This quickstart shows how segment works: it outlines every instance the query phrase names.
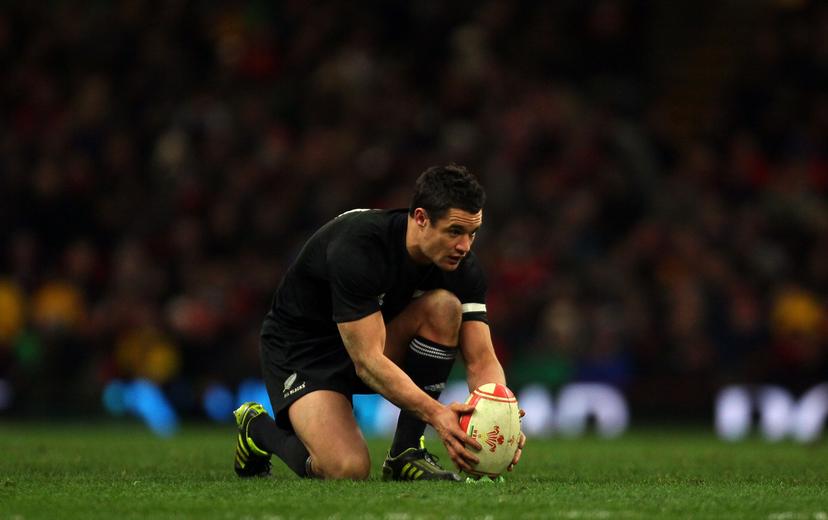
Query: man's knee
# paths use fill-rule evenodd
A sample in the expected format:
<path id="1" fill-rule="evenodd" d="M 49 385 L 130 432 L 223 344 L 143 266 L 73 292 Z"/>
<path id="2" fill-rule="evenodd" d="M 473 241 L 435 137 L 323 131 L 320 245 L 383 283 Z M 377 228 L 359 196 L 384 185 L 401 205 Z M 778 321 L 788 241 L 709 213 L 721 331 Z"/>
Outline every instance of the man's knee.
<path id="1" fill-rule="evenodd" d="M 358 455 L 348 455 L 320 463 L 314 461 L 313 465 L 315 470 L 320 472 L 325 479 L 339 479 L 364 480 L 368 478 L 370 473 L 370 458 Z"/>
<path id="2" fill-rule="evenodd" d="M 438 289 L 427 292 L 422 297 L 421 295 L 424 315 L 424 325 L 441 336 L 454 336 L 459 332 L 459 328 L 462 321 L 462 304 L 455 294 L 445 289 Z"/>

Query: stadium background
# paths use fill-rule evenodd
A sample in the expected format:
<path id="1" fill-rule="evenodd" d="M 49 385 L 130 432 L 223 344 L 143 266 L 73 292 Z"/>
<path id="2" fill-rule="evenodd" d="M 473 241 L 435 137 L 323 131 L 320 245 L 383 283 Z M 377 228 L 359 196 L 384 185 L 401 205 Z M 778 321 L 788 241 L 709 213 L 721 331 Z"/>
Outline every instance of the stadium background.
<path id="1" fill-rule="evenodd" d="M 521 2 L 200 2 L 5 2 L 0 11 L 0 416 L 6 420 L 103 416 L 102 396 L 113 381 L 150 380 L 184 418 L 204 419 L 204 392 L 218 385 L 232 389 L 258 373 L 258 327 L 281 275 L 309 233 L 336 214 L 352 208 L 405 206 L 413 181 L 426 166 L 454 161 L 479 174 L 489 194 L 485 224 L 475 247 L 489 274 L 489 313 L 497 349 L 514 388 L 539 383 L 554 392 L 572 382 L 601 382 L 620 389 L 634 417 L 711 423 L 716 392 L 728 384 L 776 384 L 798 394 L 828 379 L 828 42 L 828 4 L 807 0 L 659 2 L 620 0 Z"/>

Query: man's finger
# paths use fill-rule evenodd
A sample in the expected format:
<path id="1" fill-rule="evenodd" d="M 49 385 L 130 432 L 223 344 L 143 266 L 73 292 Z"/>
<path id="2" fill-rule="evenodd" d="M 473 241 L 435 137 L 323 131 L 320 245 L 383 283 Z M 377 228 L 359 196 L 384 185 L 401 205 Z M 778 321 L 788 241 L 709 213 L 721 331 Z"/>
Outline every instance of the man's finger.
<path id="1" fill-rule="evenodd" d="M 463 471 L 469 472 L 471 469 L 471 465 L 464 460 L 460 457 L 454 461 L 456 466 Z"/>
<path id="2" fill-rule="evenodd" d="M 452 429 L 451 434 L 456 438 L 465 445 L 471 446 L 474 450 L 478 451 L 482 450 L 482 445 L 474 438 L 466 434 L 458 425 L 456 429 Z"/>
<path id="3" fill-rule="evenodd" d="M 464 459 L 462 455 L 462 451 L 458 451 L 456 447 L 450 446 L 449 453 L 450 457 L 456 466 L 463 471 L 467 471 L 471 469 L 471 466 Z"/>
<path id="4" fill-rule="evenodd" d="M 508 467 L 507 469 L 508 471 L 512 471 L 515 466 L 519 461 L 521 457 L 522 453 L 522 449 L 518 448 L 512 461 Z"/>
<path id="5" fill-rule="evenodd" d="M 475 439 L 464 432 L 458 428 L 454 434 L 455 437 L 459 442 L 462 449 L 473 456 L 477 463 L 477 458 L 472 454 L 465 449 L 467 445 L 478 451 L 482 451 L 482 445 Z"/>
<path id="6" fill-rule="evenodd" d="M 466 435 L 465 435 L 463 439 L 463 441 L 466 445 L 470 446 L 476 450 L 477 451 L 481 451 L 482 449 L 482 445 L 474 438 L 470 436 Z"/>
<path id="7" fill-rule="evenodd" d="M 457 428 L 457 433 L 451 432 L 453 434 L 444 440 L 444 444 L 451 459 L 456 466 L 463 471 L 467 471 L 471 469 L 471 464 L 475 464 L 480 461 L 464 447 L 466 446 L 462 442 L 465 435 L 459 435 L 457 434 L 462 431 Z"/>
<path id="8" fill-rule="evenodd" d="M 459 450 L 462 457 L 471 463 L 476 464 L 479 462 L 479 458 L 475 455 L 470 452 L 462 445 Z"/>
<path id="9" fill-rule="evenodd" d="M 455 402 L 451 404 L 450 403 L 449 408 L 456 413 L 461 414 L 468 414 L 473 412 L 476 406 L 472 404 L 459 403 Z"/>
<path id="10" fill-rule="evenodd" d="M 478 464 L 479 460 L 476 455 L 470 452 L 462 442 L 463 438 L 456 438 L 452 441 L 457 443 L 453 446 L 459 456 L 463 457 L 463 459 L 473 464 Z"/>
<path id="11" fill-rule="evenodd" d="M 512 466 L 516 465 L 519 461 L 521 457 L 522 453 L 522 450 L 518 449 L 515 455 L 511 464 Z"/>

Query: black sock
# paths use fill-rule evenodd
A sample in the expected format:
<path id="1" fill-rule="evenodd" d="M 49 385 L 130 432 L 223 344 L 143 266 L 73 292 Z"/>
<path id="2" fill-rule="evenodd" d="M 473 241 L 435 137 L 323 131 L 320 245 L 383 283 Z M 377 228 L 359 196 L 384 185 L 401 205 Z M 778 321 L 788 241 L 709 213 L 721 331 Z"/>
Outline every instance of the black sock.
<path id="1" fill-rule="evenodd" d="M 250 421 L 248 432 L 256 447 L 276 455 L 293 471 L 300 477 L 309 477 L 308 466 L 309 453 L 307 449 L 299 439 L 295 432 L 281 428 L 272 418 L 265 414 L 261 414 Z"/>
<path id="2" fill-rule="evenodd" d="M 453 347 L 448 347 L 420 337 L 414 337 L 409 345 L 404 364 L 404 369 L 411 379 L 431 397 L 437 399 L 444 388 L 447 379 L 455 360 L 457 349 Z M 396 456 L 409 447 L 419 447 L 419 439 L 423 435 L 426 424 L 409 411 L 401 410 L 390 452 L 391 456 Z"/>

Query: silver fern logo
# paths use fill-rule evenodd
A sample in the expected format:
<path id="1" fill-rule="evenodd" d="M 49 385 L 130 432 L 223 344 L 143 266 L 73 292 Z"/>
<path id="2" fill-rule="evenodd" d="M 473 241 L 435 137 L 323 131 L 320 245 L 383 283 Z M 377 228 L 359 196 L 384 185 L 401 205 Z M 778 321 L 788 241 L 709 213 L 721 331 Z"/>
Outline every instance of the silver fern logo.
<path id="1" fill-rule="evenodd" d="M 284 390 L 285 392 L 289 390 L 296 380 L 297 378 L 297 374 L 298 373 L 294 372 L 285 380 L 284 385 Z"/>

